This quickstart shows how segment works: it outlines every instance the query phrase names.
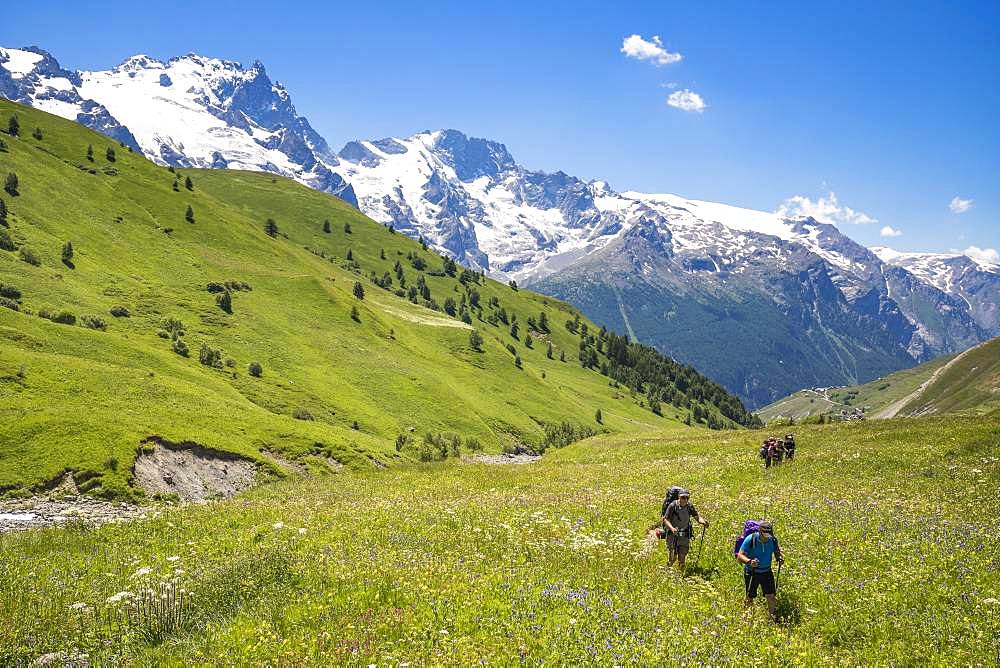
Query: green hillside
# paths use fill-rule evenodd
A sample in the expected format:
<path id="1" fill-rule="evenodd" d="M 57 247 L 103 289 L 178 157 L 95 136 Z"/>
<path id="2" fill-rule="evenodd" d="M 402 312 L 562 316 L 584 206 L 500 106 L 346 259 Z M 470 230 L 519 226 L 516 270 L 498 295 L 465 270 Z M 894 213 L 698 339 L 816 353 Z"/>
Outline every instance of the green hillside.
<path id="1" fill-rule="evenodd" d="M 852 386 L 801 390 L 792 394 L 761 409 L 757 413 L 765 423 L 785 419 L 801 420 L 822 415 L 840 414 L 844 410 L 865 409 L 866 415 L 873 416 L 887 407 L 913 393 L 939 369 L 955 356 L 946 354 L 921 365 L 896 372 L 862 385 Z"/>
<path id="2" fill-rule="evenodd" d="M 736 399 L 694 372 L 598 330 L 566 304 L 461 270 L 419 244 L 370 220 L 337 199 L 265 173 L 183 170 L 172 173 L 76 124 L 0 100 L 0 128 L 16 113 L 21 136 L 0 135 L 0 180 L 14 173 L 18 183 L 0 194 L 7 212 L 0 230 L 0 482 L 0 492 L 20 493 L 57 480 L 68 469 L 87 492 L 108 495 L 135 495 L 129 481 L 137 447 L 149 436 L 240 454 L 282 474 L 262 449 L 318 470 L 333 460 L 353 467 L 440 456 L 437 434 L 465 450 L 560 444 L 586 434 L 657 428 L 693 416 L 695 424 L 729 427 L 752 420 Z"/>
<path id="3" fill-rule="evenodd" d="M 863 409 L 866 418 L 883 418 L 964 411 L 986 412 L 1000 406 L 1000 339 L 993 339 L 961 353 L 942 356 L 916 367 L 900 371 L 859 386 L 801 390 L 758 411 L 758 415 L 765 422 L 790 419 L 797 422 L 819 416 L 839 415 L 843 411 Z"/>
<path id="4" fill-rule="evenodd" d="M 1000 573 L 997 568 L 997 537 L 1000 533 L 1000 423 L 996 415 L 977 420 L 941 417 L 801 427 L 796 461 L 764 471 L 756 455 L 755 431 L 695 432 L 691 430 L 599 437 L 572 445 L 527 466 L 464 464 L 411 465 L 267 485 L 235 499 L 165 511 L 161 516 L 125 524 L 0 535 L 0 663 L 23 665 L 48 652 L 83 652 L 96 665 L 488 665 L 993 666 L 1000 629 Z M 779 625 L 767 622 L 761 602 L 742 620 L 743 580 L 731 549 L 744 518 L 771 518 L 787 558 L 778 582 Z M 698 558 L 685 579 L 667 571 L 662 543 L 646 554 L 642 536 L 659 511 L 664 488 L 679 483 L 692 488 L 692 502 L 711 522 Z M 137 612 L 133 597 L 151 589 L 164 601 L 155 611 Z"/>
<path id="5" fill-rule="evenodd" d="M 934 376 L 924 388 L 901 404 L 898 415 L 909 416 L 962 412 L 981 414 L 1000 408 L 1000 337 L 974 347 L 956 356 Z"/>

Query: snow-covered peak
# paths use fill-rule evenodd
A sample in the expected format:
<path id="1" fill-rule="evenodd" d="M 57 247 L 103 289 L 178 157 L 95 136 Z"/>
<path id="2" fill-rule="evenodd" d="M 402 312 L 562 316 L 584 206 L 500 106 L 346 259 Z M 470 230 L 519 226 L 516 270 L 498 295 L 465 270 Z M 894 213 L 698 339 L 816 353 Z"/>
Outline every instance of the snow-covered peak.
<path id="1" fill-rule="evenodd" d="M 6 48 L 0 48 L 0 66 L 7 70 L 12 78 L 16 79 L 20 79 L 24 77 L 34 70 L 36 66 L 44 57 L 44 53 L 39 53 L 33 50 Z"/>
<path id="2" fill-rule="evenodd" d="M 707 223 L 718 223 L 733 230 L 751 231 L 778 237 L 787 240 L 793 238 L 794 234 L 792 225 L 777 214 L 734 206 L 686 198 L 671 194 L 645 194 L 627 190 L 623 196 L 653 205 L 665 205 L 680 212 L 685 211 L 695 218 Z"/>

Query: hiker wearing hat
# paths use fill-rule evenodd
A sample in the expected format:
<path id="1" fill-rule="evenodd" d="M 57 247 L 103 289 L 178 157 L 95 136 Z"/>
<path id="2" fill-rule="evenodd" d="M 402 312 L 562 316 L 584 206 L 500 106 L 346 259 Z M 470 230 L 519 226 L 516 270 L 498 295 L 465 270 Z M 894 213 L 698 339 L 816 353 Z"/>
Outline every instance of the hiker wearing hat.
<path id="1" fill-rule="evenodd" d="M 687 555 L 689 551 L 692 532 L 691 518 L 694 517 L 698 523 L 705 527 L 709 524 L 707 520 L 703 519 L 692 504 L 690 504 L 690 493 L 685 489 L 680 491 L 678 498 L 670 503 L 666 508 L 663 515 L 663 523 L 667 532 L 667 545 L 669 553 L 668 566 L 678 561 L 678 570 L 683 572 Z"/>
<path id="2" fill-rule="evenodd" d="M 781 550 L 775 537 L 772 523 L 768 521 L 760 522 L 758 530 L 745 537 L 737 555 L 738 561 L 744 565 L 745 593 L 746 591 L 745 606 L 748 610 L 757 594 L 758 586 L 763 591 L 772 620 L 776 618 L 776 583 L 771 567 L 772 557 L 776 558 L 779 564 L 783 564 L 784 560 Z"/>

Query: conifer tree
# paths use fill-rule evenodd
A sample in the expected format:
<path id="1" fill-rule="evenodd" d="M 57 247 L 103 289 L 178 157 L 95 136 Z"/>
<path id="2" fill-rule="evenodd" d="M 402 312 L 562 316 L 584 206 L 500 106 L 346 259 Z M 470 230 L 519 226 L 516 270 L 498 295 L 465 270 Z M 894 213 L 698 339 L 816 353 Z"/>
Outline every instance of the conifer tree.
<path id="1" fill-rule="evenodd" d="M 267 218 L 264 228 L 267 235 L 273 238 L 277 236 L 278 232 L 278 227 L 276 222 L 271 218 Z"/>
<path id="2" fill-rule="evenodd" d="M 20 127 L 19 121 L 16 114 L 12 114 L 8 121 L 8 134 L 13 137 L 19 137 Z"/>
<path id="3" fill-rule="evenodd" d="M 322 229 L 324 233 L 329 233 L 331 232 L 331 228 L 330 221 L 328 220 L 324 220 Z"/>
<path id="4" fill-rule="evenodd" d="M 469 338 L 469 343 L 471 348 L 475 351 L 479 352 L 483 343 L 483 337 L 477 332 L 479 331 L 473 329 L 470 333 Z"/>
<path id="5" fill-rule="evenodd" d="M 194 223 L 195 221 L 193 209 L 190 204 L 188 205 L 185 214 L 185 220 L 189 223 Z"/>
<path id="6" fill-rule="evenodd" d="M 351 234 L 352 232 L 351 227 L 349 222 L 345 222 L 343 228 L 345 233 L 347 234 Z"/>
<path id="7" fill-rule="evenodd" d="M 33 138 L 39 141 L 43 139 L 43 133 L 40 127 L 36 127 L 33 131 L 32 134 Z"/>
<path id="8" fill-rule="evenodd" d="M 9 172 L 5 180 L 4 190 L 12 196 L 17 196 L 19 193 L 19 180 L 15 172 Z"/>
<path id="9" fill-rule="evenodd" d="M 522 369 L 522 361 L 519 355 L 516 355 L 515 358 L 514 362 L 516 367 L 520 369 L 521 367 Z"/>
<path id="10" fill-rule="evenodd" d="M 381 248 L 380 251 L 380 259 L 382 260 L 386 260 L 386 256 L 385 253 L 384 248 Z"/>
<path id="11" fill-rule="evenodd" d="M 350 317 L 353 320 L 360 323 L 360 319 L 359 312 L 356 306 L 352 305 Z"/>
<path id="12" fill-rule="evenodd" d="M 248 367 L 248 371 L 251 376 L 258 378 L 262 376 L 262 367 L 260 363 L 256 361 L 250 363 Z"/>
<path id="13" fill-rule="evenodd" d="M 524 345 L 529 348 L 531 348 L 533 343 L 532 336 L 531 338 L 530 334 L 526 334 L 524 340 Z"/>
<path id="14" fill-rule="evenodd" d="M 73 262 L 74 250 L 71 242 L 67 241 L 64 245 L 62 249 L 61 258 L 63 263 L 68 267 L 73 268 Z"/>
<path id="15" fill-rule="evenodd" d="M 510 328 L 510 334 L 512 338 L 517 339 L 518 337 L 518 326 L 516 322 L 517 321 L 513 322 Z"/>
<path id="16" fill-rule="evenodd" d="M 348 249 L 347 256 L 346 254 L 346 259 L 349 261 L 353 261 L 353 254 L 352 249 Z"/>
<path id="17" fill-rule="evenodd" d="M 228 288 L 216 296 L 216 302 L 220 309 L 229 314 L 232 314 L 232 297 L 229 289 Z"/>
<path id="18" fill-rule="evenodd" d="M 603 422 L 603 417 L 602 412 L 600 408 L 598 408 L 595 413 L 595 421 L 600 424 L 604 423 Z"/>
<path id="19" fill-rule="evenodd" d="M 9 227 L 8 220 L 8 210 L 4 200 L 0 197 L 0 226 Z"/>
<path id="20" fill-rule="evenodd" d="M 86 157 L 88 161 L 92 162 L 94 161 L 93 148 L 92 144 L 88 144 L 86 153 Z"/>
<path id="21" fill-rule="evenodd" d="M 551 342 L 547 343 L 547 348 L 546 355 L 548 359 L 553 359 L 553 347 Z"/>
<path id="22" fill-rule="evenodd" d="M 112 162 L 116 162 L 116 155 L 114 147 L 108 147 L 106 150 L 106 157 L 107 161 Z"/>
<path id="23" fill-rule="evenodd" d="M 566 362 L 566 359 L 565 352 L 563 349 L 560 354 L 560 362 Z"/>
<path id="24" fill-rule="evenodd" d="M 190 177 L 186 175 L 185 179 L 185 183 L 184 184 L 186 189 L 190 191 L 193 191 L 193 183 Z"/>
<path id="25" fill-rule="evenodd" d="M 359 282 L 356 281 L 354 284 L 353 291 L 354 296 L 360 300 L 363 300 L 365 296 L 364 286 Z"/>

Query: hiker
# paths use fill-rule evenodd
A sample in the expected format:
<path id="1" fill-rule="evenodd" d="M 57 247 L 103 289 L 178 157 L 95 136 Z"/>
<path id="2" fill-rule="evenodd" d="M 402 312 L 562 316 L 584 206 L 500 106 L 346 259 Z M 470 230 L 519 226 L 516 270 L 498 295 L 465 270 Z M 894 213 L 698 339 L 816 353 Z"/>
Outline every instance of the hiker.
<path id="1" fill-rule="evenodd" d="M 766 464 L 766 468 L 776 465 L 777 461 L 776 438 L 775 440 L 773 437 L 768 439 L 768 450 Z"/>
<path id="2" fill-rule="evenodd" d="M 781 465 L 785 452 L 784 443 L 783 439 L 775 439 L 775 449 L 776 463 Z"/>
<path id="3" fill-rule="evenodd" d="M 770 464 L 768 460 L 768 451 L 769 447 L 768 440 L 764 439 L 761 446 L 759 451 L 759 455 L 763 462 L 764 462 L 765 468 L 768 468 Z"/>
<path id="4" fill-rule="evenodd" d="M 766 599 L 769 613 L 772 619 L 776 621 L 776 584 L 771 565 L 773 555 L 780 565 L 784 563 L 783 554 L 774 535 L 772 522 L 762 521 L 756 530 L 745 537 L 737 555 L 737 560 L 744 565 L 745 596 L 745 607 L 748 611 L 757 593 L 757 587 L 761 588 Z"/>
<path id="5" fill-rule="evenodd" d="M 791 461 L 794 459 L 795 447 L 796 446 L 793 434 L 787 434 L 784 439 L 786 456 L 789 461 Z"/>
<path id="6" fill-rule="evenodd" d="M 685 489 L 681 489 L 676 500 L 672 501 L 666 508 L 663 514 L 663 524 L 667 531 L 667 545 L 669 553 L 668 567 L 677 561 L 679 571 L 684 572 L 686 557 L 689 551 L 692 532 L 691 517 L 694 517 L 699 524 L 707 528 L 709 524 L 707 520 L 701 517 L 695 508 L 690 502 L 690 493 Z"/>

